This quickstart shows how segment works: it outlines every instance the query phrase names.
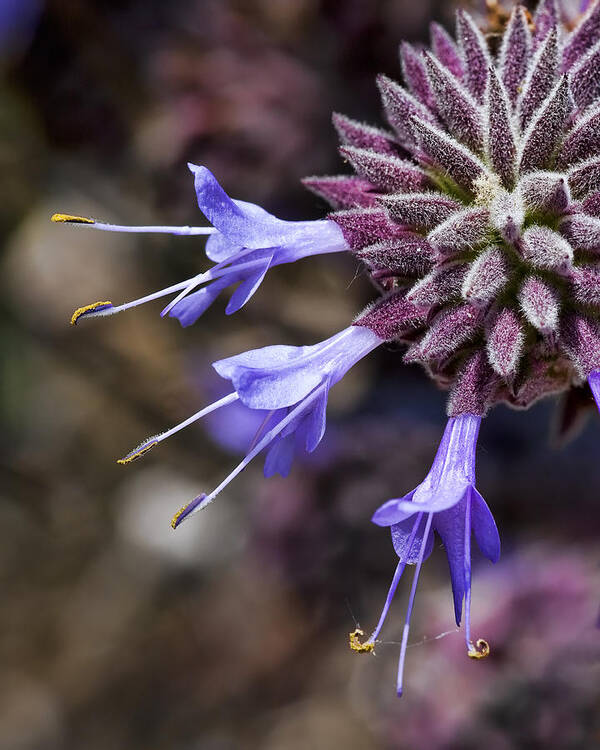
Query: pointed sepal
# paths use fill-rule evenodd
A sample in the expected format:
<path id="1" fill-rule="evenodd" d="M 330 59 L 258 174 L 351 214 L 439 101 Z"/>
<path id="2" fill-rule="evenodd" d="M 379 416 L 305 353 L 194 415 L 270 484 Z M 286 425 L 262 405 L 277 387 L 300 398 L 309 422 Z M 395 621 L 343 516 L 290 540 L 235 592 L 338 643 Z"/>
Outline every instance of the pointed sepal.
<path id="1" fill-rule="evenodd" d="M 544 335 L 556 332 L 558 327 L 560 308 L 560 302 L 558 296 L 552 287 L 537 276 L 529 276 L 523 283 L 518 296 L 522 311 L 529 323 Z"/>
<path id="2" fill-rule="evenodd" d="M 480 254 L 471 265 L 464 279 L 461 292 L 463 299 L 478 308 L 487 308 L 507 284 L 509 279 L 509 267 L 506 256 L 500 247 L 490 247 Z"/>
<path id="3" fill-rule="evenodd" d="M 487 336 L 486 347 L 489 363 L 495 372 L 508 382 L 512 382 L 516 376 L 525 340 L 525 336 L 522 323 L 518 315 L 511 308 L 504 308 L 496 317 Z"/>

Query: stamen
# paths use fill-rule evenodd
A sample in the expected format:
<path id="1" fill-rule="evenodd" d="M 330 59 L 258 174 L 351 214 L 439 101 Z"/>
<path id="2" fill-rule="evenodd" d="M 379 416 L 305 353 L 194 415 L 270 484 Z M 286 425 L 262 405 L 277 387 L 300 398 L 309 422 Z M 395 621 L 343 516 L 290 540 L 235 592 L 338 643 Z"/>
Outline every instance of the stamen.
<path id="1" fill-rule="evenodd" d="M 177 524 L 209 505 L 228 484 L 240 473 L 245 469 L 247 465 L 285 429 L 299 414 L 308 409 L 311 404 L 318 399 L 327 388 L 327 383 L 318 386 L 266 434 L 225 479 L 208 495 L 193 500 L 179 512 L 173 520 Z"/>
<path id="2" fill-rule="evenodd" d="M 192 501 L 186 505 L 183 506 L 173 517 L 171 521 L 171 525 L 172 529 L 176 529 L 181 522 L 201 503 L 206 496 L 204 492 L 198 496 Z"/>
<path id="3" fill-rule="evenodd" d="M 369 638 L 368 642 L 374 643 L 377 639 L 385 621 L 399 582 L 402 576 L 407 563 L 406 558 L 400 559 L 396 568 L 379 621 L 375 629 Z M 417 531 L 423 516 L 423 512 L 418 513 L 410 535 L 408 544 L 406 548 L 408 554 L 412 548 Z"/>
<path id="4" fill-rule="evenodd" d="M 90 218 L 66 214 L 56 213 L 51 216 L 51 221 L 55 223 L 62 223 L 85 224 L 94 224 L 95 220 Z"/>
<path id="5" fill-rule="evenodd" d="M 418 582 L 420 572 L 423 560 L 428 537 L 430 532 L 433 518 L 433 513 L 429 513 L 428 515 L 423 538 L 412 583 L 403 634 L 398 668 L 397 689 L 398 696 L 402 696 L 403 686 L 403 672 L 411 618 Z"/>
<path id="6" fill-rule="evenodd" d="M 93 311 L 99 312 L 102 310 L 107 310 L 113 307 L 112 302 L 110 301 L 98 301 L 76 309 L 73 313 L 70 322 L 71 326 L 75 326 L 81 316 L 85 315 Z"/>
<path id="7" fill-rule="evenodd" d="M 110 301 L 98 302 L 78 308 L 73 314 L 71 320 L 71 325 L 75 325 L 81 317 L 101 317 L 113 315 L 126 310 L 168 295 L 177 292 L 189 284 L 190 280 L 188 279 L 172 286 L 118 306 L 114 306 Z"/>
<path id="8" fill-rule="evenodd" d="M 91 226 L 96 230 L 129 233 L 159 233 L 189 236 L 202 235 L 210 235 L 215 233 L 219 230 L 213 227 L 169 226 L 142 226 L 116 225 L 100 222 L 91 218 L 59 213 L 54 213 L 50 220 L 55 223 L 66 223 L 80 225 Z"/>
<path id="9" fill-rule="evenodd" d="M 123 465 L 138 459 L 156 445 L 164 440 L 210 413 L 234 402 L 239 398 L 237 392 L 234 392 L 207 406 L 169 430 L 154 436 L 149 437 L 144 441 L 135 449 L 122 458 L 117 460 L 117 463 Z"/>
<path id="10" fill-rule="evenodd" d="M 151 439 L 143 443 L 135 449 L 122 458 L 117 460 L 117 463 L 123 465 L 130 463 L 138 459 L 160 442 L 156 439 Z"/>
<path id="11" fill-rule="evenodd" d="M 349 645 L 350 649 L 358 653 L 374 653 L 375 644 L 370 639 L 364 643 L 359 640 L 359 636 L 364 636 L 364 631 L 357 627 L 353 632 L 349 633 Z"/>
<path id="12" fill-rule="evenodd" d="M 488 657 L 490 653 L 490 648 L 489 644 L 486 640 L 479 638 L 475 644 L 469 644 L 468 656 L 473 659 L 480 659 Z"/>
<path id="13" fill-rule="evenodd" d="M 160 313 L 161 317 L 165 317 L 172 309 L 175 305 L 183 299 L 198 286 L 205 282 L 215 280 L 229 274 L 253 269 L 264 264 L 264 259 L 255 260 L 236 265 L 227 265 L 234 260 L 238 260 L 252 252 L 256 252 L 256 249 L 247 249 L 236 255 L 234 259 L 227 259 L 212 267 L 210 270 L 195 277 L 191 281 Z"/>

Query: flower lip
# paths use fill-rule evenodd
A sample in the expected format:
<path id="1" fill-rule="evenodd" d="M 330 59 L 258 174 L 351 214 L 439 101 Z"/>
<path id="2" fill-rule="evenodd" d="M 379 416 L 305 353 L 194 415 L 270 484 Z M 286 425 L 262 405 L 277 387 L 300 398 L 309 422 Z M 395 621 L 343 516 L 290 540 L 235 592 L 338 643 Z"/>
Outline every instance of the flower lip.
<path id="1" fill-rule="evenodd" d="M 461 501 L 470 487 L 475 487 L 475 451 L 481 418 L 470 414 L 449 419 L 442 439 L 430 471 L 425 479 L 416 489 L 399 499 L 392 499 L 380 507 L 373 516 L 372 521 L 381 526 L 391 526 L 407 519 L 418 512 L 435 513 L 451 508 Z"/>
<path id="2" fill-rule="evenodd" d="M 383 341 L 367 327 L 351 326 L 334 336 L 316 345 L 300 347 L 286 346 L 270 346 L 248 352 L 215 362 L 213 366 L 220 376 L 231 381 L 242 402 L 251 408 L 266 409 L 277 409 L 294 405 L 310 393 L 321 383 L 328 382 L 330 386 L 338 382 L 355 363 Z"/>

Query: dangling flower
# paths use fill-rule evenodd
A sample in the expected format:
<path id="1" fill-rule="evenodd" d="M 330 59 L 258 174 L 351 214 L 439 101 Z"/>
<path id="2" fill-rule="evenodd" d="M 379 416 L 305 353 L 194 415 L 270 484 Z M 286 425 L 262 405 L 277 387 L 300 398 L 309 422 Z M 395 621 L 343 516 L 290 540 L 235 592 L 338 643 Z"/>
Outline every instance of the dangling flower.
<path id="1" fill-rule="evenodd" d="M 470 616 L 471 604 L 471 535 L 473 534 L 482 553 L 494 563 L 499 559 L 500 541 L 495 523 L 487 505 L 475 487 L 475 452 L 481 418 L 469 413 L 449 420 L 429 474 L 417 488 L 402 498 L 389 500 L 377 510 L 373 517 L 374 524 L 391 528 L 392 540 L 399 561 L 377 626 L 366 643 L 360 644 L 355 639 L 350 642 L 354 650 L 371 651 L 374 647 L 387 615 L 397 587 L 407 564 L 416 564 L 403 631 L 398 672 L 397 689 L 398 695 L 402 694 L 404 664 L 411 618 L 421 565 L 432 552 L 434 532 L 439 534 L 447 554 L 452 585 L 456 623 L 460 626 L 464 601 L 465 619 L 465 633 L 468 655 L 473 658 L 480 658 L 489 654 L 489 645 L 481 638 L 474 644 L 471 638 Z"/>
<path id="2" fill-rule="evenodd" d="M 210 306 L 224 289 L 238 283 L 225 311 L 230 315 L 243 307 L 256 291 L 272 266 L 293 262 L 307 256 L 345 251 L 348 247 L 339 228 L 330 220 L 296 222 L 279 220 L 255 204 L 230 199 L 207 168 L 190 164 L 189 168 L 193 174 L 199 208 L 214 227 L 122 226 L 102 223 L 92 219 L 56 213 L 52 218 L 53 222 L 75 224 L 83 227 L 107 231 L 145 233 L 165 233 L 179 235 L 208 235 L 206 254 L 215 264 L 211 269 L 194 277 L 139 299 L 117 306 L 108 301 L 98 302 L 79 308 L 73 314 L 71 324 L 75 324 L 83 317 L 105 317 L 168 295 L 179 293 L 160 314 L 177 318 L 183 327 L 193 324 Z"/>
<path id="3" fill-rule="evenodd" d="M 383 339 L 366 327 L 357 324 L 349 327 L 323 342 L 310 346 L 268 346 L 215 362 L 213 366 L 220 376 L 230 381 L 234 389 L 230 394 L 208 406 L 165 433 L 149 438 L 118 462 L 126 464 L 140 457 L 162 441 L 201 418 L 238 400 L 249 409 L 266 412 L 266 416 L 247 454 L 234 470 L 208 495 L 203 494 L 196 498 L 173 518 L 174 529 L 186 518 L 205 507 L 263 450 L 268 449 L 265 462 L 265 477 L 278 473 L 287 476 L 296 450 L 314 451 L 321 441 L 325 432 L 327 399 L 330 388 L 338 382 L 353 365 L 382 343 Z"/>

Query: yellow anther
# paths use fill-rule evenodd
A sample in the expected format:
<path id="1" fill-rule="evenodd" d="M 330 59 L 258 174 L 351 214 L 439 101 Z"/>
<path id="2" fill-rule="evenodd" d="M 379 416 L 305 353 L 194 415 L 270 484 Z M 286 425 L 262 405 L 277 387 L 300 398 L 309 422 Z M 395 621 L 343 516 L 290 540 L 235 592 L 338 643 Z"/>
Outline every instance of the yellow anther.
<path id="1" fill-rule="evenodd" d="M 365 642 L 360 642 L 359 637 L 364 636 L 364 631 L 358 628 L 349 634 L 349 643 L 350 649 L 358 653 L 372 653 L 375 647 L 374 643 L 369 641 Z"/>
<path id="2" fill-rule="evenodd" d="M 478 639 L 474 644 L 470 643 L 468 652 L 468 656 L 473 659 L 480 659 L 488 657 L 490 653 L 490 648 L 489 644 L 486 640 L 482 639 Z"/>
<path id="3" fill-rule="evenodd" d="M 95 220 L 90 218 L 72 215 L 56 213 L 51 216 L 51 221 L 55 223 L 63 223 L 86 224 L 96 224 Z"/>
<path id="4" fill-rule="evenodd" d="M 153 440 L 149 442 L 142 445 L 122 458 L 117 460 L 117 463 L 123 465 L 128 464 L 136 460 L 146 453 L 155 446 L 158 442 L 157 440 Z"/>
<path id="5" fill-rule="evenodd" d="M 76 325 L 80 317 L 84 315 L 89 312 L 93 311 L 101 307 L 112 306 L 112 301 L 99 301 L 94 303 L 78 308 L 73 313 L 70 321 L 72 326 Z"/>
<path id="6" fill-rule="evenodd" d="M 172 518 L 171 523 L 171 525 L 172 529 L 176 529 L 180 518 L 183 514 L 188 508 L 190 504 L 188 503 L 180 508 L 175 514 Z"/>

